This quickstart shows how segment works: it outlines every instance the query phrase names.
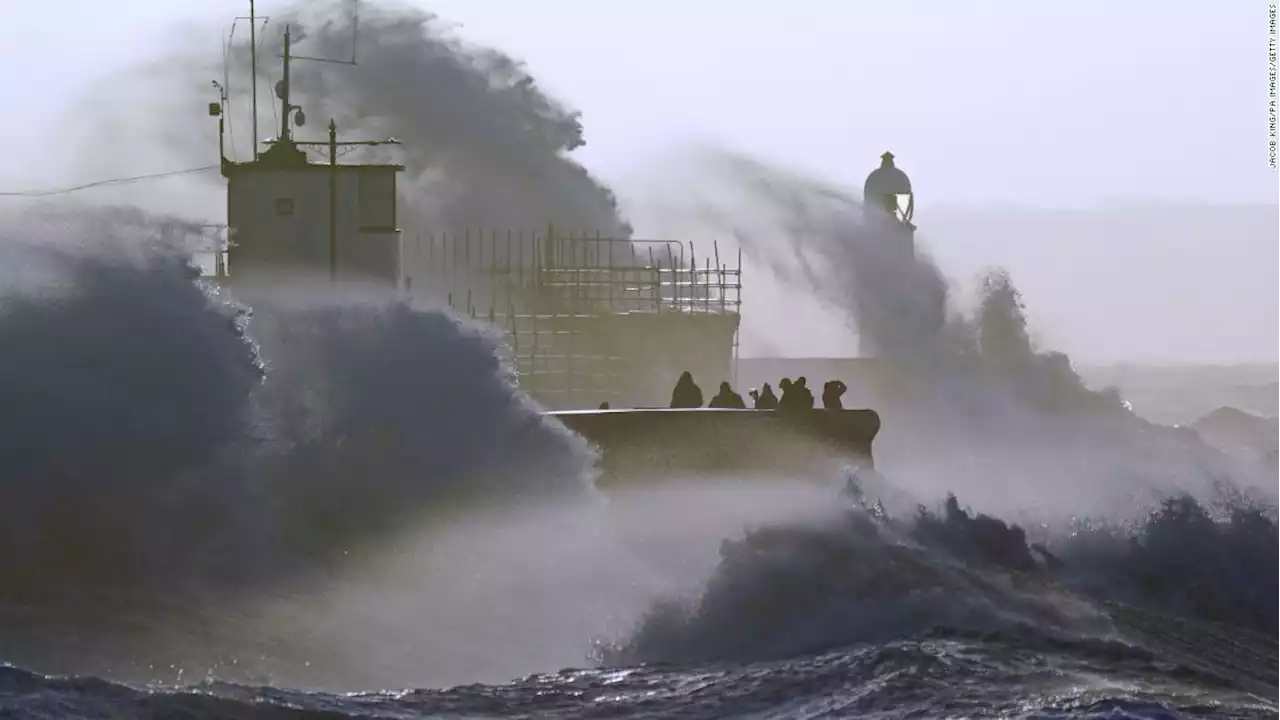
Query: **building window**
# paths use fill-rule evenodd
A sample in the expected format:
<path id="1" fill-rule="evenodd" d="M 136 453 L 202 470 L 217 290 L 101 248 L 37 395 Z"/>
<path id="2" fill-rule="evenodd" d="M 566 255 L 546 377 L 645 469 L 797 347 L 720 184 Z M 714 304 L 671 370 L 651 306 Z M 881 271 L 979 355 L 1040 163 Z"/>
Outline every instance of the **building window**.
<path id="1" fill-rule="evenodd" d="M 275 200 L 275 208 L 277 216 L 291 216 L 294 212 L 294 200 L 291 198 L 279 198 Z"/>

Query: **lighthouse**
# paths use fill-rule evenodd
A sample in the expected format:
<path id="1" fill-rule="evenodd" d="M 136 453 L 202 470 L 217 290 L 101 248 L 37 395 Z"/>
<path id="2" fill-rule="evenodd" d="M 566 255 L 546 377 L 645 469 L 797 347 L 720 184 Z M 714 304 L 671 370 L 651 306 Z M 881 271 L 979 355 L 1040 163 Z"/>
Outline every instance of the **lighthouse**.
<path id="1" fill-rule="evenodd" d="M 881 165 L 869 174 L 864 184 L 864 201 L 867 211 L 891 222 L 893 227 L 899 228 L 907 246 L 914 252 L 914 232 L 917 227 L 913 224 L 914 208 L 914 195 L 909 177 L 894 164 L 895 156 L 890 152 L 886 152 L 881 155 Z"/>

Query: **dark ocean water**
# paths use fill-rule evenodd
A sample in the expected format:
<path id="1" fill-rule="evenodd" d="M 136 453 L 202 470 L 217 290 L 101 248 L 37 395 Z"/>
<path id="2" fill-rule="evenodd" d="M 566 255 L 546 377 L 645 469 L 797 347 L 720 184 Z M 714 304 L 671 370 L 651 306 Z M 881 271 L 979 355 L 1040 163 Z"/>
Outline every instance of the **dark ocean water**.
<path id="1" fill-rule="evenodd" d="M 612 670 L 566 670 L 495 685 L 341 695 L 211 682 L 188 688 L 131 688 L 91 678 L 52 679 L 9 668 L 1 671 L 5 713 L 13 717 L 366 718 L 707 717 L 798 718 L 837 717 L 1198 717 L 1275 717 L 1275 643 L 1264 641 L 1245 651 L 1266 653 L 1257 660 L 1271 665 L 1270 678 L 1241 678 L 1238 665 L 1180 664 L 1176 659 L 1121 642 L 1064 642 L 997 634 L 973 637 L 938 629 L 919 638 L 844 649 L 782 661 Z"/>
<path id="2" fill-rule="evenodd" d="M 1056 582 L 931 555 L 917 547 L 888 548 L 876 567 L 865 567 L 867 528 L 842 532 L 830 527 L 788 532 L 765 547 L 736 549 L 751 556 L 726 560 L 717 579 L 734 587 L 712 585 L 698 610 L 646 626 L 618 656 L 625 666 L 568 669 L 498 684 L 340 694 L 206 679 L 191 685 L 114 683 L 90 676 L 50 677 L 10 666 L 0 670 L 0 713 L 7 717 L 375 718 L 694 717 L 1276 717 L 1277 659 L 1272 585 L 1270 632 L 1201 621 L 1119 603 L 1094 601 Z M 639 664 L 630 661 L 663 654 L 739 658 Z M 864 552 L 859 569 L 843 579 L 851 542 Z M 778 558 L 806 552 L 807 567 L 778 566 Z M 844 636 L 864 640 L 832 648 L 825 645 Z M 815 563 L 830 565 L 815 575 Z"/>
<path id="3" fill-rule="evenodd" d="M 180 682 L 109 681 L 93 675 L 45 676 L 11 665 L 0 670 L 0 713 L 7 717 L 409 718 L 660 717 L 1275 717 L 1277 692 L 1276 587 L 1277 546 L 1275 521 L 1255 514 L 1212 520 L 1192 501 L 1171 501 L 1130 541 L 1100 552 L 1098 537 L 1061 543 L 1055 553 L 1020 542 L 1016 531 L 998 520 L 951 507 L 901 523 L 850 498 L 849 509 L 818 522 L 759 528 L 723 545 L 717 567 L 696 601 L 657 604 L 628 637 L 598 647 L 582 667 L 501 682 L 434 689 L 400 688 L 342 693 L 282 683 L 230 682 L 219 677 L 243 676 L 244 668 L 210 668 L 194 683 L 199 664 Z M 44 645 L 73 647 L 72 639 L 45 634 Z M 71 667 L 84 659 L 63 657 L 58 661 Z"/>

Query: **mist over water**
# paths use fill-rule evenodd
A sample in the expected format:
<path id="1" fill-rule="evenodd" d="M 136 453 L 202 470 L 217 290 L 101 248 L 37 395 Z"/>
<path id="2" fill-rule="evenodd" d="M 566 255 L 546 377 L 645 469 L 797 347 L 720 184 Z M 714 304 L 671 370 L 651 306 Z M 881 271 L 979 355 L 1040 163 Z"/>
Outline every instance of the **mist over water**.
<path id="1" fill-rule="evenodd" d="M 611 493 L 606 503 L 564 501 L 518 507 L 485 505 L 449 518 L 438 518 L 371 555 L 318 592 L 262 604 L 255 627 L 306 639 L 293 643 L 310 652 L 295 662 L 274 661 L 270 666 L 274 681 L 285 686 L 349 688 L 439 686 L 477 682 L 503 682 L 529 673 L 589 665 L 597 643 L 627 636 L 651 604 L 667 597 L 695 596 L 718 563 L 720 542 L 748 527 L 770 522 L 799 522 L 824 515 L 830 506 L 830 494 L 785 483 L 745 483 L 733 478 L 695 478 L 662 486 Z M 257 647 L 257 643 L 243 642 L 240 649 Z"/>

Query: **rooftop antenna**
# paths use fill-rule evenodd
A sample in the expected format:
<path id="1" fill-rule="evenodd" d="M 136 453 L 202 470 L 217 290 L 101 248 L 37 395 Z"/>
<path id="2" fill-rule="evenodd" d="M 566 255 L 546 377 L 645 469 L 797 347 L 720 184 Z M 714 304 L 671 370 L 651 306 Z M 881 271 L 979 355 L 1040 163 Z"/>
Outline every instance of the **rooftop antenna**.
<path id="1" fill-rule="evenodd" d="M 359 19 L 359 0 L 351 0 L 352 23 L 351 60 L 340 60 L 332 58 L 292 55 L 291 50 L 291 34 L 287 25 L 284 36 L 284 50 L 281 56 L 283 60 L 283 79 L 275 87 L 276 95 L 282 100 L 284 112 L 281 121 L 280 141 L 292 142 L 291 133 L 291 121 L 301 128 L 305 123 L 305 114 L 301 106 L 293 105 L 289 102 L 290 86 L 290 61 L 303 60 L 353 66 L 358 65 L 357 57 Z M 382 144 L 388 141 L 378 141 L 378 143 L 339 143 L 342 144 Z M 251 18 L 253 13 L 253 0 L 251 0 Z M 296 117 L 291 114 L 296 110 Z"/>
<path id="2" fill-rule="evenodd" d="M 301 106 L 293 105 L 289 101 L 290 89 L 290 61 L 303 60 L 354 66 L 357 65 L 356 56 L 359 0 L 352 0 L 353 26 L 351 61 L 309 56 L 291 55 L 291 33 L 287 25 L 284 36 L 283 65 L 283 80 L 276 85 L 275 92 L 283 104 L 280 139 L 284 141 L 291 141 L 291 120 L 299 127 L 305 125 L 306 116 Z M 293 114 L 296 109 L 296 118 Z"/>
<path id="3" fill-rule="evenodd" d="M 257 160 L 257 15 L 253 6 L 253 0 L 248 0 L 248 55 L 250 66 L 250 73 L 253 77 L 253 89 L 251 93 L 253 97 L 253 159 Z"/>
<path id="4" fill-rule="evenodd" d="M 300 127 L 305 126 L 306 116 L 301 106 L 292 104 L 290 100 L 290 63 L 293 58 L 290 51 L 291 47 L 291 28 L 286 24 L 284 35 L 283 70 L 282 80 L 275 85 L 275 93 L 282 102 L 282 110 L 280 134 L 280 141 L 286 143 L 292 142 L 292 125 L 295 124 Z"/>
<path id="5" fill-rule="evenodd" d="M 250 24 L 251 85 L 252 121 L 252 138 L 253 160 L 257 160 L 259 156 L 259 149 L 257 87 L 257 59 L 256 55 L 257 47 L 256 33 L 258 20 L 268 21 L 270 16 L 256 16 L 255 0 L 249 0 L 250 11 L 248 16 L 238 16 L 234 18 L 231 32 L 233 36 L 235 28 L 235 23 L 241 20 L 248 20 Z"/>
<path id="6" fill-rule="evenodd" d="M 400 141 L 393 138 L 382 140 L 338 141 L 336 121 L 331 117 L 328 127 L 328 141 L 294 141 L 290 132 L 290 123 L 293 111 L 296 110 L 296 124 L 300 127 L 305 125 L 305 115 L 301 107 L 290 104 L 290 60 L 303 60 L 355 66 L 358 31 L 358 16 L 359 0 L 353 0 L 352 58 L 348 61 L 317 57 L 291 55 L 291 37 L 288 25 L 285 29 L 283 55 L 283 79 L 276 87 L 276 93 L 282 100 L 284 111 L 281 121 L 281 134 L 278 142 L 295 146 L 327 146 L 329 166 L 329 267 L 331 283 L 337 279 L 338 256 L 336 210 L 337 206 L 336 185 L 338 147 L 363 146 L 399 145 Z"/>
<path id="7" fill-rule="evenodd" d="M 359 19 L 359 0 L 352 0 L 352 25 L 351 60 L 339 60 L 330 58 L 326 58 L 305 56 L 293 56 L 293 60 L 304 60 L 354 66 L 358 65 L 356 52 L 358 39 Z"/>
<path id="8" fill-rule="evenodd" d="M 227 161 L 224 142 L 225 134 L 225 124 L 224 109 L 228 101 L 228 96 L 224 85 L 216 80 L 212 81 L 213 86 L 218 92 L 219 98 L 218 102 L 209 103 L 208 108 L 208 115 L 219 118 L 219 150 L 220 162 L 223 166 Z"/>
<path id="9" fill-rule="evenodd" d="M 290 34 L 286 25 L 283 59 L 284 63 L 283 81 L 277 86 L 277 93 L 283 101 L 285 110 L 282 120 L 281 140 L 296 146 L 327 146 L 329 171 L 329 270 L 331 283 L 337 280 L 338 255 L 336 209 L 337 205 L 337 160 L 339 147 L 399 145 L 400 141 L 394 138 L 383 140 L 370 140 L 338 141 L 336 121 L 331 117 L 328 126 L 328 141 L 294 141 L 289 135 L 288 125 L 291 111 L 297 109 L 297 126 L 305 125 L 305 116 L 301 107 L 289 104 L 289 60 L 307 60 L 355 66 L 355 38 L 353 33 L 353 57 L 351 61 L 344 61 L 322 58 L 299 56 L 290 56 Z"/>
<path id="10" fill-rule="evenodd" d="M 253 159 L 257 161 L 259 154 L 258 146 L 259 137 L 258 133 L 257 82 L 256 43 L 256 23 L 255 4 L 254 0 L 250 0 L 250 12 L 249 16 L 250 28 L 251 71 L 252 121 L 252 135 Z"/>

